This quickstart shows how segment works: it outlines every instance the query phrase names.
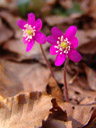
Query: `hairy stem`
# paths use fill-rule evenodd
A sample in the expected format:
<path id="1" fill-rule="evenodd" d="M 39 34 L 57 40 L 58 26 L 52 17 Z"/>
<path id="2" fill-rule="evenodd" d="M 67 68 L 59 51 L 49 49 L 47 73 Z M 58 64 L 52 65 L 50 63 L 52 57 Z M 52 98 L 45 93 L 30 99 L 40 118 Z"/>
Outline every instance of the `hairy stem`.
<path id="1" fill-rule="evenodd" d="M 41 47 L 42 54 L 45 60 L 50 71 L 53 78 L 55 79 L 51 66 L 44 52 L 42 45 L 40 43 L 40 49 Z"/>
<path id="2" fill-rule="evenodd" d="M 68 91 L 66 78 L 66 70 L 69 59 L 67 58 L 66 62 L 65 60 L 64 69 L 64 88 L 65 100 L 66 101 L 68 102 L 69 100 Z"/>

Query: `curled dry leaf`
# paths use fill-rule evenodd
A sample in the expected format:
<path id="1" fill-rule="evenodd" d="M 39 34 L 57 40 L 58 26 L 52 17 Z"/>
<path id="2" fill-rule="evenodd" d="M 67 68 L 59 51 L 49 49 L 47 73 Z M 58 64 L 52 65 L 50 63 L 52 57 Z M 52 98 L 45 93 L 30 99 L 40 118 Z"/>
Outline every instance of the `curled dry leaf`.
<path id="1" fill-rule="evenodd" d="M 45 64 L 46 63 L 43 56 L 42 57 L 40 47 L 38 43 L 35 43 L 35 44 L 32 49 L 31 51 L 26 53 L 26 45 L 23 44 L 22 38 L 22 33 L 19 33 L 21 36 L 17 41 L 17 39 L 13 39 L 9 40 L 4 44 L 3 45 L 3 49 L 9 51 L 10 54 L 10 52 L 13 53 L 15 53 L 17 56 L 14 57 L 13 54 L 12 55 L 11 57 L 11 55 L 7 53 L 7 55 L 5 53 L 5 59 L 6 57 L 7 56 L 7 58 L 13 60 L 17 61 L 28 60 L 35 60 L 40 62 L 41 63 Z M 44 48 L 45 51 L 48 47 L 49 45 L 49 44 L 46 43 L 43 48 Z M 50 54 L 48 53 L 47 53 L 48 55 Z"/>
<path id="2" fill-rule="evenodd" d="M 6 25 L 3 24 L 1 18 L 0 19 L 0 44 L 4 43 L 6 41 L 12 37 L 13 36 L 13 32 L 9 29 L 8 29 Z"/>
<path id="3" fill-rule="evenodd" d="M 85 67 L 85 71 L 87 76 L 88 84 L 90 88 L 91 89 L 96 91 L 96 72 L 92 69 L 86 66 Z"/>
<path id="4" fill-rule="evenodd" d="M 72 122 L 71 121 L 67 121 L 67 113 L 60 108 L 61 107 L 57 105 L 59 104 L 57 104 L 55 99 L 52 99 L 52 103 L 53 105 L 52 109 L 50 109 L 51 114 L 50 112 L 49 116 L 47 120 L 43 122 L 43 124 L 42 128 L 72 128 Z"/>
<path id="5" fill-rule="evenodd" d="M 7 11 L 0 11 L 0 17 L 5 20 L 6 23 L 7 21 L 7 24 L 10 29 L 9 30 L 11 29 L 13 31 L 15 39 L 16 38 L 20 38 L 21 34 L 21 33 L 18 28 L 17 23 L 17 17 L 13 16 L 12 14 Z"/>
<path id="6" fill-rule="evenodd" d="M 52 95 L 53 97 L 57 99 L 57 101 L 63 101 L 63 95 L 61 90 L 55 79 L 52 77 L 49 79 L 49 82 L 46 89 L 47 93 Z"/>
<path id="7" fill-rule="evenodd" d="M 48 115 L 49 115 L 49 111 L 52 107 L 51 98 L 52 100 L 51 96 L 48 96 L 48 95 L 35 92 L 31 92 L 31 93 L 20 94 L 15 96 L 16 97 L 11 97 L 7 99 L 5 99 L 2 103 L 1 102 L 2 106 L 0 106 L 0 128 L 11 128 L 9 127 L 16 128 L 35 128 L 35 127 L 37 128 L 41 126 L 42 126 L 42 121 L 47 119 Z"/>
<path id="8" fill-rule="evenodd" d="M 68 117 L 68 121 L 72 121 L 72 127 L 75 128 L 82 127 L 86 125 L 89 121 L 94 110 L 93 107 L 96 108 L 96 103 L 95 99 L 91 98 L 84 98 L 86 99 L 82 100 L 82 102 L 78 105 L 70 103 L 59 103 L 61 102 L 58 103 L 61 108 L 67 112 Z"/>
<path id="9" fill-rule="evenodd" d="M 72 121 L 68 121 L 66 122 L 58 120 L 53 119 L 49 119 L 48 121 L 47 119 L 46 125 L 45 123 L 44 127 L 41 128 L 72 128 Z"/>

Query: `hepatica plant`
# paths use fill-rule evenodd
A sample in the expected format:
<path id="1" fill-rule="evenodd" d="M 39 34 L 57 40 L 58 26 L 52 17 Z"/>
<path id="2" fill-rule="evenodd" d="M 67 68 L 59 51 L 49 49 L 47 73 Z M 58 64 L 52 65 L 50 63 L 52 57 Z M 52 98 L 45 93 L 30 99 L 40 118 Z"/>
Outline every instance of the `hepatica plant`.
<path id="1" fill-rule="evenodd" d="M 70 26 L 66 31 L 64 35 L 63 32 L 56 27 L 53 27 L 51 31 L 52 35 L 47 37 L 47 41 L 51 44 L 53 45 L 50 48 L 50 54 L 53 55 L 57 55 L 55 61 L 55 65 L 58 66 L 62 65 L 67 58 L 67 61 L 65 62 L 64 71 L 64 84 L 65 90 L 64 88 L 65 94 L 65 98 L 67 102 L 69 98 L 68 97 L 68 92 L 66 78 L 66 67 L 68 62 L 68 58 L 73 61 L 75 62 L 79 62 L 80 61 L 82 57 L 81 56 L 77 51 L 75 48 L 78 46 L 78 40 L 76 36 L 75 38 L 76 31 L 77 33 L 77 28 L 74 26 Z"/>
<path id="2" fill-rule="evenodd" d="M 77 29 L 75 26 L 70 26 L 65 33 L 64 35 L 63 32 L 56 27 L 53 27 L 51 31 L 52 33 L 52 35 L 47 37 L 41 32 L 40 31 L 42 27 L 42 23 L 41 19 L 39 19 L 35 20 L 35 15 L 32 13 L 28 13 L 27 18 L 28 16 L 28 20 L 26 23 L 26 21 L 21 19 L 17 21 L 17 25 L 22 29 L 23 36 L 22 34 L 23 42 L 23 43 L 27 45 L 26 50 L 26 52 L 29 52 L 32 48 L 35 42 L 35 41 L 40 44 L 40 47 L 45 60 L 48 66 L 52 76 L 54 77 L 54 75 L 50 64 L 46 56 L 45 55 L 42 45 L 46 43 L 46 41 L 53 45 L 50 48 L 50 54 L 53 55 L 57 55 L 55 61 L 55 65 L 58 66 L 62 65 L 64 62 L 65 61 L 64 67 L 64 84 L 65 90 L 64 88 L 65 96 L 65 100 L 67 101 L 69 100 L 68 96 L 68 92 L 66 78 L 66 68 L 68 61 L 68 57 L 71 61 L 78 62 L 81 60 L 81 56 L 77 51 L 75 48 L 78 46 L 78 40 L 75 36 Z M 67 61 L 66 62 L 65 60 L 67 59 Z"/>
<path id="3" fill-rule="evenodd" d="M 26 46 L 27 44 L 26 52 L 29 52 L 32 48 L 36 40 L 40 45 L 40 49 L 41 47 L 42 54 L 48 66 L 52 76 L 54 77 L 54 75 L 52 69 L 48 60 L 46 57 L 43 49 L 42 44 L 45 44 L 46 42 L 46 36 L 41 32 L 40 31 L 42 27 L 42 23 L 41 19 L 39 19 L 35 20 L 35 16 L 34 13 L 28 13 L 27 17 L 28 19 L 27 23 L 25 20 L 20 19 L 17 21 L 17 25 L 22 29 L 23 33 L 23 42 Z"/>

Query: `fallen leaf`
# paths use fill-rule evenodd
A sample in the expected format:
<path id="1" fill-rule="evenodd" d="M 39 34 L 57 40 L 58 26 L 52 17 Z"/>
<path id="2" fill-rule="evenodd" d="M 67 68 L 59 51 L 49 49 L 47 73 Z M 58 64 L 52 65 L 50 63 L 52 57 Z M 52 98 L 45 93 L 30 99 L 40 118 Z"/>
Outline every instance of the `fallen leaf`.
<path id="1" fill-rule="evenodd" d="M 44 127 L 41 128 L 72 128 L 72 121 L 68 121 L 66 122 L 58 120 L 52 119 L 51 120 L 47 120 L 47 121 L 44 126 Z"/>
<path id="2" fill-rule="evenodd" d="M 91 89 L 95 91 L 96 91 L 96 72 L 87 66 L 85 66 L 85 71 L 87 76 L 88 84 L 90 88 Z"/>
<path id="3" fill-rule="evenodd" d="M 0 44 L 4 43 L 6 41 L 12 37 L 13 36 L 13 32 L 9 29 L 8 29 L 6 25 L 4 25 L 0 17 Z"/>
<path id="4" fill-rule="evenodd" d="M 11 1 L 5 0 L 0 0 L 0 7 L 7 8 L 11 10 L 12 11 L 17 10 L 17 5 L 16 7 L 17 3 L 17 0 L 13 1 L 15 0 L 9 0 Z"/>
<path id="5" fill-rule="evenodd" d="M 48 81 L 50 73 L 49 70 L 44 67 L 40 65 L 35 63 L 33 64 L 22 64 L 9 61 L 6 61 L 2 60 L 3 61 L 0 61 L 1 66 L 2 64 L 2 70 L 0 70 L 0 95 L 1 93 L 3 97 L 7 97 L 16 95 L 18 92 L 23 91 L 28 91 L 26 92 L 35 91 L 45 91 Z"/>
<path id="6" fill-rule="evenodd" d="M 64 102 L 60 103 L 60 101 L 58 104 L 62 109 L 66 111 L 68 117 L 68 121 L 72 121 L 72 127 L 76 128 L 85 126 L 88 122 L 90 119 L 93 112 L 93 109 L 91 108 L 96 107 L 96 103 L 94 98 L 84 98 L 86 99 L 82 100 L 82 103 L 81 101 L 79 105 L 78 105 L 70 103 L 62 103 Z"/>
<path id="7" fill-rule="evenodd" d="M 63 101 L 63 97 L 62 92 L 58 84 L 57 85 L 57 81 L 53 78 L 51 77 L 49 80 L 48 84 L 46 88 L 47 93 L 52 95 L 53 97 L 57 99 L 57 101 Z"/>
<path id="8" fill-rule="evenodd" d="M 67 113 L 60 108 L 56 102 L 55 98 L 54 100 L 53 98 L 52 101 L 53 106 L 50 110 L 51 114 L 50 112 L 49 116 L 47 120 L 43 122 L 43 124 L 42 128 L 50 128 L 48 127 L 52 128 L 54 127 L 55 128 L 72 128 L 72 122 L 71 121 L 67 121 Z"/>
<path id="9" fill-rule="evenodd" d="M 96 53 L 96 38 L 94 39 L 93 39 L 89 41 L 85 44 L 79 47 L 79 51 L 83 54 L 91 54 L 91 55 Z"/>
<path id="10" fill-rule="evenodd" d="M 72 0 L 60 0 L 58 1 L 61 6 L 65 8 L 63 9 L 70 9 L 72 6 Z"/>
<path id="11" fill-rule="evenodd" d="M 51 26 L 57 25 L 61 24 L 60 25 L 64 23 L 68 23 L 66 24 L 71 23 L 69 24 L 73 23 L 73 19 L 70 17 L 66 18 L 63 16 L 56 15 L 53 15 L 45 17 L 45 22 L 46 20 L 47 24 Z"/>
<path id="12" fill-rule="evenodd" d="M 49 110 L 52 108 L 52 104 L 51 101 L 52 97 L 45 94 L 42 94 L 38 92 L 39 93 L 35 92 L 30 92 L 32 93 L 28 93 L 22 94 L 24 93 L 14 96 L 16 97 L 11 97 L 7 99 L 6 98 L 3 102 L 3 106 L 1 107 L 0 108 L 0 128 L 11 128 L 9 127 L 19 128 L 23 127 L 24 128 L 28 127 L 29 128 L 39 127 L 42 126 L 42 121 L 47 119 L 49 114 Z M 7 116 L 4 116 L 5 115 Z"/>

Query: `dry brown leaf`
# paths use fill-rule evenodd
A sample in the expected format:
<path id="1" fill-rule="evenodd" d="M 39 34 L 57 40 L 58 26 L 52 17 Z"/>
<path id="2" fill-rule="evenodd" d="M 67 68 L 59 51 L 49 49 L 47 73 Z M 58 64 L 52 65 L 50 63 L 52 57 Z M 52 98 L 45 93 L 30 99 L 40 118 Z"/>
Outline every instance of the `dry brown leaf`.
<path id="1" fill-rule="evenodd" d="M 58 0 L 59 4 L 63 7 L 65 8 L 63 9 L 68 9 L 72 8 L 72 0 Z"/>
<path id="2" fill-rule="evenodd" d="M 1 93 L 3 97 L 7 97 L 12 96 L 16 94 L 21 91 L 29 91 L 27 92 L 34 91 L 45 91 L 47 83 L 48 83 L 48 81 L 50 73 L 48 69 L 39 64 L 33 63 L 35 64 L 27 64 L 17 63 L 9 61 L 5 61 L 3 60 L 1 61 L 0 62 L 1 67 L 0 74 L 0 95 Z"/>
<path id="3" fill-rule="evenodd" d="M 96 91 L 96 72 L 92 69 L 87 66 L 85 66 L 85 71 L 87 76 L 88 84 L 90 88 L 91 89 Z"/>
<path id="4" fill-rule="evenodd" d="M 91 16 L 92 17 L 96 20 L 96 0 L 90 0 L 92 1 L 89 0 L 89 3 L 88 4 L 90 5 L 87 10 L 86 13 L 86 14 Z"/>
<path id="5" fill-rule="evenodd" d="M 18 17 L 13 16 L 12 14 L 7 11 L 0 11 L 0 17 L 6 21 L 9 27 L 9 29 L 10 27 L 12 31 L 13 29 L 14 37 L 16 38 L 20 38 L 21 36 L 21 32 L 18 26 L 17 25 L 17 19 Z M 19 19 L 20 19 L 21 18 L 19 18 Z"/>
<path id="6" fill-rule="evenodd" d="M 68 121 L 72 121 L 72 127 L 75 128 L 82 127 L 86 125 L 89 121 L 93 112 L 93 107 L 96 107 L 96 103 L 94 98 L 85 98 L 79 105 L 68 103 L 58 103 L 60 107 L 64 110 L 66 110 L 68 117 Z"/>
<path id="7" fill-rule="evenodd" d="M 43 56 L 41 54 L 41 50 L 39 45 L 36 41 L 31 51 L 30 52 L 26 52 L 26 44 L 25 46 L 22 40 L 22 34 L 21 32 L 21 36 L 18 40 L 16 39 L 12 39 L 8 41 L 3 45 L 3 49 L 6 50 L 10 51 L 8 52 L 16 53 L 17 56 L 14 58 L 12 53 L 12 57 L 9 53 L 9 57 L 7 52 L 7 58 L 13 60 L 17 61 L 28 60 L 35 60 L 40 62 L 41 63 L 46 64 L 46 63 Z M 48 48 L 49 44 L 46 43 L 43 47 L 44 51 L 45 50 Z M 6 55 L 5 53 L 5 57 L 6 59 Z M 47 54 L 49 54 L 48 52 Z"/>
<path id="8" fill-rule="evenodd" d="M 82 128 L 95 128 L 96 126 L 96 117 L 92 122 Z"/>
<path id="9" fill-rule="evenodd" d="M 67 24 L 72 24 L 73 23 L 73 19 L 70 17 L 66 18 L 63 16 L 56 15 L 53 15 L 45 17 L 45 22 L 46 20 L 47 24 L 51 26 L 57 25 L 61 24 L 60 25 L 64 23 Z"/>
<path id="10" fill-rule="evenodd" d="M 83 44 L 89 43 L 87 42 L 91 39 L 88 39 L 88 38 L 85 33 L 87 33 L 83 30 L 78 30 L 76 36 L 78 37 L 79 43 L 79 47 L 85 45 Z"/>
<path id="11" fill-rule="evenodd" d="M 1 18 L 0 19 L 0 44 L 4 43 L 6 41 L 12 37 L 13 36 L 13 32 L 9 29 L 8 30 L 7 26 L 2 23 Z"/>
<path id="12" fill-rule="evenodd" d="M 54 5 L 56 2 L 56 0 L 45 0 L 45 4 L 52 5 Z"/>
<path id="13" fill-rule="evenodd" d="M 50 128 L 48 127 L 53 128 L 72 128 L 72 122 L 70 121 L 67 122 L 67 113 L 60 108 L 56 102 L 56 100 L 54 99 L 52 99 L 53 108 L 51 109 L 50 110 L 51 114 L 50 112 L 49 116 L 47 120 L 43 122 L 43 124 L 42 128 Z"/>
<path id="14" fill-rule="evenodd" d="M 85 90 L 78 86 L 79 85 L 75 83 L 74 85 L 74 83 L 70 86 L 69 87 L 69 94 L 70 98 L 75 100 L 75 102 L 76 100 L 78 104 L 79 103 L 85 98 L 89 97 L 95 99 L 96 95 L 96 91 L 93 91 Z M 76 85 L 75 86 L 75 84 L 76 84 Z"/>
<path id="15" fill-rule="evenodd" d="M 93 108 L 94 110 L 92 114 L 91 118 L 87 125 L 82 128 L 95 128 L 96 124 L 96 108 Z"/>
<path id="16" fill-rule="evenodd" d="M 96 54 L 96 38 L 92 40 L 83 45 L 79 47 L 79 51 L 83 54 Z"/>
<path id="17" fill-rule="evenodd" d="M 21 81 L 17 78 L 16 74 L 12 73 L 10 69 L 9 71 L 9 67 L 6 67 L 3 63 L 2 64 L 0 60 L 0 95 L 4 96 L 2 97 L 7 97 L 12 96 L 18 93 L 18 92 L 23 91 L 23 87 Z"/>
<path id="18" fill-rule="evenodd" d="M 93 39 L 96 37 L 96 29 L 90 29 L 85 32 L 85 33 L 88 38 Z"/>
<path id="19" fill-rule="evenodd" d="M 16 128 L 33 128 L 42 126 L 42 121 L 47 119 L 49 114 L 49 110 L 52 108 L 52 104 L 51 101 L 52 97 L 45 94 L 42 94 L 38 92 L 39 93 L 35 92 L 30 92 L 32 93 L 27 93 L 14 96 L 16 97 L 11 97 L 7 99 L 6 99 L 1 103 L 4 105 L 0 106 L 0 128 L 11 128 L 9 127 Z"/>
<path id="20" fill-rule="evenodd" d="M 0 7 L 4 7 L 9 9 L 13 11 L 16 10 L 17 10 L 17 0 L 13 1 L 15 0 L 0 0 Z"/>
<path id="21" fill-rule="evenodd" d="M 49 80 L 49 82 L 47 86 L 47 90 L 46 90 L 48 94 L 51 94 L 55 99 L 56 97 L 57 101 L 63 101 L 63 95 L 61 90 L 59 86 L 55 80 L 55 79 L 51 77 Z"/>
<path id="22" fill-rule="evenodd" d="M 48 120 L 44 126 L 44 127 L 41 128 L 72 128 L 72 121 L 68 121 L 66 122 L 58 120 L 53 119 L 49 119 L 51 120 Z"/>

